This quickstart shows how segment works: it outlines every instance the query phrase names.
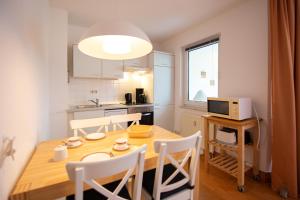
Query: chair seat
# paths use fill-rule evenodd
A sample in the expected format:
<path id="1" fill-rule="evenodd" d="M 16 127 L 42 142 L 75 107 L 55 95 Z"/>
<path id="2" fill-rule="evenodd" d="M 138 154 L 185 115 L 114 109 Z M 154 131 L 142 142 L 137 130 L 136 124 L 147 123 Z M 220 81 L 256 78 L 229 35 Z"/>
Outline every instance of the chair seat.
<path id="1" fill-rule="evenodd" d="M 156 169 L 152 169 L 154 170 L 150 170 L 144 173 L 143 178 L 143 187 L 152 197 L 153 192 L 155 175 Z M 193 187 L 188 183 L 187 183 L 182 186 L 171 191 L 161 193 L 161 199 L 163 199 L 182 191 L 186 189 L 193 189 Z M 164 166 L 162 181 L 163 179 L 163 183 L 169 176 L 171 176 L 174 171 L 176 171 L 176 169 L 172 164 L 168 164 Z M 169 184 L 172 184 L 177 182 L 185 178 L 185 177 L 182 173 L 178 173 L 174 178 Z"/>
<path id="2" fill-rule="evenodd" d="M 85 191 L 84 192 L 83 196 L 84 195 L 83 199 L 86 200 L 105 200 L 108 198 L 106 197 L 95 190 L 94 189 L 90 189 Z M 113 182 L 102 186 L 104 187 L 112 192 L 114 191 L 121 181 L 117 181 Z M 131 200 L 130 194 L 129 193 L 125 185 L 121 190 L 119 194 L 119 196 L 126 199 Z M 67 196 L 66 200 L 73 200 L 75 199 L 75 195 L 69 195 L 71 196 Z"/>

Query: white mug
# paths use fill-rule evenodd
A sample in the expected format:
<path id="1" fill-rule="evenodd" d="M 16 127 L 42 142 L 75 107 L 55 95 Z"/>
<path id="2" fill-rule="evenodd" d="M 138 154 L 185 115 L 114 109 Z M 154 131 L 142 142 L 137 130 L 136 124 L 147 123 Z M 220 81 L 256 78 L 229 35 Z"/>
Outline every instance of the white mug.
<path id="1" fill-rule="evenodd" d="M 66 146 L 60 145 L 54 148 L 54 161 L 61 161 L 67 158 L 68 156 L 68 151 Z"/>

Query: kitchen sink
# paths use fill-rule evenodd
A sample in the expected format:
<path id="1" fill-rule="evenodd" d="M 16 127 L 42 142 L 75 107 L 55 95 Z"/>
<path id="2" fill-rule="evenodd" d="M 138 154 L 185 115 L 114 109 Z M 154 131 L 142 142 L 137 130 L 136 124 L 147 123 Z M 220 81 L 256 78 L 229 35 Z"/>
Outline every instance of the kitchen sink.
<path id="1" fill-rule="evenodd" d="M 95 105 L 78 105 L 75 107 L 79 109 L 90 108 L 96 108 L 97 106 Z M 103 105 L 99 105 L 98 107 L 101 107 Z"/>

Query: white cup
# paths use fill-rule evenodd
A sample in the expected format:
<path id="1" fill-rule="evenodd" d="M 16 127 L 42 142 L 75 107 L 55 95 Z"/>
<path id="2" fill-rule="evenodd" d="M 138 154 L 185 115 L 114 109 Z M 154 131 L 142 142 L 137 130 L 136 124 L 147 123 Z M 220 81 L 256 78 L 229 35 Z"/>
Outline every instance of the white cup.
<path id="1" fill-rule="evenodd" d="M 66 146 L 58 145 L 60 146 L 55 147 L 54 150 L 54 159 L 53 157 L 54 161 L 58 162 L 56 161 L 61 161 L 67 158 L 68 156 L 68 151 Z"/>
<path id="2" fill-rule="evenodd" d="M 116 144 L 120 145 L 127 144 L 128 143 L 128 139 L 126 138 L 119 138 L 115 140 Z"/>

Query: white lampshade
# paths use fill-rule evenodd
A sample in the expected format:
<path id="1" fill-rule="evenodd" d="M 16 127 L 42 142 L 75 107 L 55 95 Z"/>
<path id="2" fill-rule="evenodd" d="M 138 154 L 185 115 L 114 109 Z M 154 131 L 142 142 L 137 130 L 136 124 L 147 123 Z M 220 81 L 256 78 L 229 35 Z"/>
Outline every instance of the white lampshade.
<path id="1" fill-rule="evenodd" d="M 78 46 L 79 50 L 84 53 L 90 56 L 103 59 L 114 60 L 124 60 L 136 58 L 146 55 L 152 51 L 152 45 L 150 40 L 146 34 L 141 30 L 137 27 L 129 23 L 125 22 L 112 22 L 107 23 L 98 23 L 89 28 L 87 32 L 83 36 Z"/>

